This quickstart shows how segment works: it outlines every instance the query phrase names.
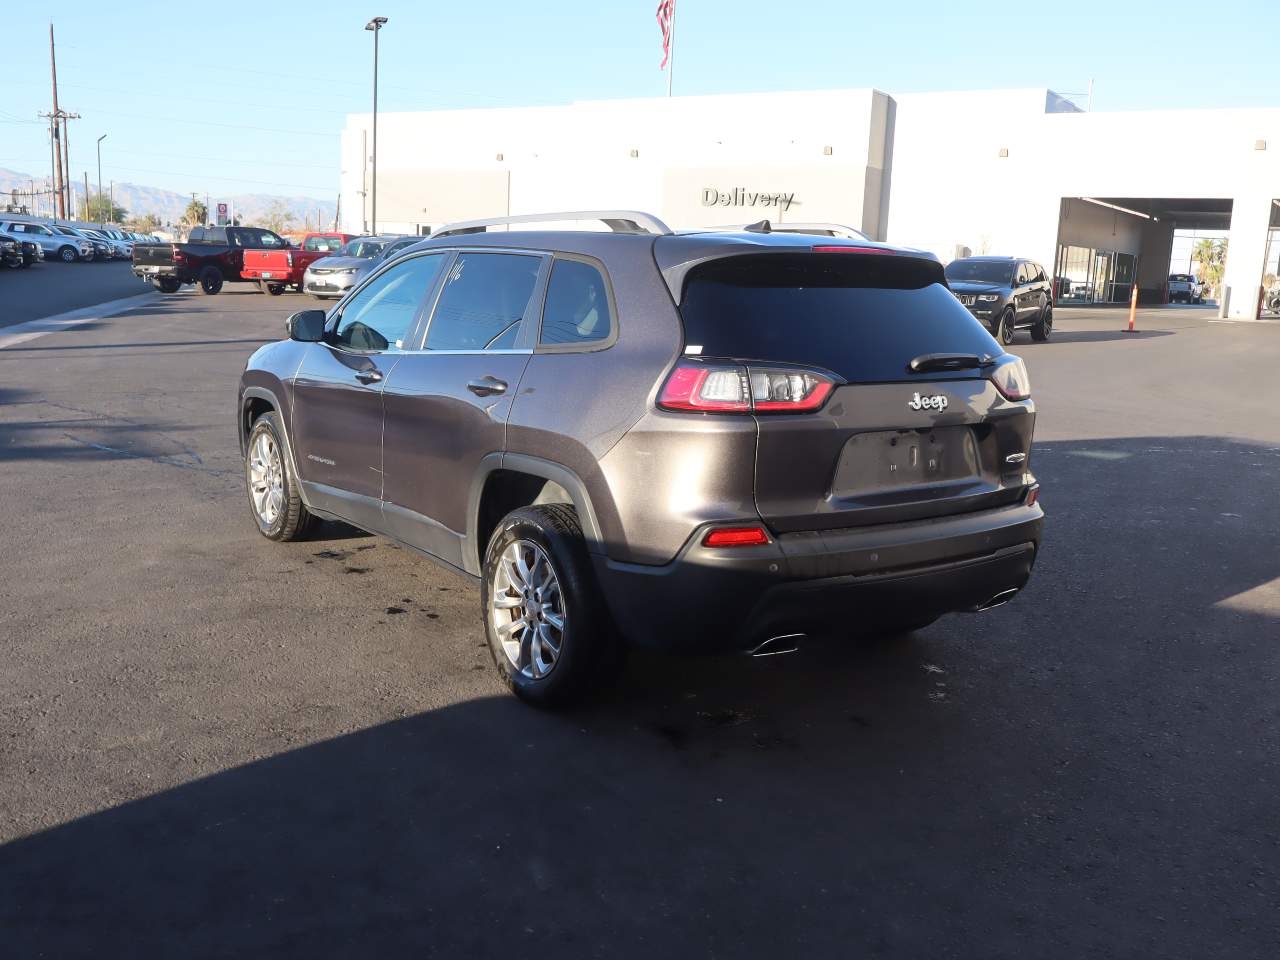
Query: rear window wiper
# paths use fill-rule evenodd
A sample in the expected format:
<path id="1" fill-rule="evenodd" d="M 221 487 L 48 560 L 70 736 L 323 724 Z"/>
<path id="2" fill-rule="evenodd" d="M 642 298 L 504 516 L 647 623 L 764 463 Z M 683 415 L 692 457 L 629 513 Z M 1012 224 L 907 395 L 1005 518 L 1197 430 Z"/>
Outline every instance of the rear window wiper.
<path id="1" fill-rule="evenodd" d="M 982 355 L 962 353 L 932 353 L 918 356 L 908 363 L 908 371 L 915 373 L 982 368 L 996 364 L 996 358 L 987 354 Z"/>

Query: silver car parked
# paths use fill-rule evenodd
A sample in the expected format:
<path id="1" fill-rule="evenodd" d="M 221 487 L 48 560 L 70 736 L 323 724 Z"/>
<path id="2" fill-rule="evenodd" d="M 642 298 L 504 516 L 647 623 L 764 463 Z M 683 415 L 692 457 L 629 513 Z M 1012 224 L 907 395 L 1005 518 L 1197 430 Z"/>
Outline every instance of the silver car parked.
<path id="1" fill-rule="evenodd" d="M 95 254 L 94 245 L 85 237 L 69 236 L 54 230 L 51 226 L 30 221 L 1 221 L 0 229 L 16 236 L 36 242 L 44 252 L 46 259 L 56 258 L 69 263 L 79 260 L 92 260 Z"/>
<path id="2" fill-rule="evenodd" d="M 356 238 L 343 245 L 336 255 L 315 261 L 304 271 L 303 292 L 321 299 L 339 298 L 358 283 L 365 274 L 423 238 L 415 236 L 391 235 L 380 235 Z"/>

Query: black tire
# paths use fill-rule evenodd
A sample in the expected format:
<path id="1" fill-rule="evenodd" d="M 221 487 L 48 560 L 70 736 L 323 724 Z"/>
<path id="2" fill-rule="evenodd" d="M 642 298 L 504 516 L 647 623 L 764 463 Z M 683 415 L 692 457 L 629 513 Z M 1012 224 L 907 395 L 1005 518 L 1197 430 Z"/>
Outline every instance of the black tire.
<path id="1" fill-rule="evenodd" d="M 153 287 L 160 292 L 166 294 L 172 294 L 177 292 L 180 287 L 180 282 L 175 278 L 164 277 L 154 279 L 152 282 Z"/>
<path id="2" fill-rule="evenodd" d="M 1002 345 L 1007 346 L 1014 342 L 1014 331 L 1015 315 L 1013 309 L 1007 309 L 999 318 L 993 333 L 996 338 Z"/>
<path id="3" fill-rule="evenodd" d="M 74 263 L 78 258 L 78 253 L 74 247 L 67 245 L 59 248 L 58 253 L 59 258 L 65 263 Z"/>
<path id="4" fill-rule="evenodd" d="M 271 283 L 266 285 L 267 293 L 271 296 L 279 296 L 284 292 L 285 286 L 284 284 L 276 283 Z"/>
<path id="5" fill-rule="evenodd" d="M 482 585 L 482 613 L 485 631 L 496 670 L 510 691 L 529 704 L 540 707 L 557 707 L 579 702 L 610 683 L 621 668 L 625 652 L 601 600 L 576 512 L 565 504 L 548 504 L 517 509 L 506 516 L 497 526 L 486 549 Z M 539 679 L 529 676 L 518 670 L 505 653 L 495 625 L 490 605 L 503 552 L 518 539 L 535 544 L 547 556 L 559 584 L 564 620 L 559 653 L 551 670 Z"/>
<path id="6" fill-rule="evenodd" d="M 201 271 L 198 282 L 203 293 L 207 295 L 215 295 L 220 292 L 223 285 L 223 278 L 221 273 L 216 266 L 207 266 Z"/>
<path id="7" fill-rule="evenodd" d="M 260 415 L 251 428 L 246 446 L 245 465 L 246 491 L 251 514 L 257 527 L 264 536 L 273 541 L 291 541 L 301 539 L 312 526 L 314 519 L 301 500 L 298 479 L 294 474 L 284 441 L 277 414 L 273 411 Z M 282 489 L 281 506 L 273 520 L 265 522 L 255 504 L 251 468 L 258 439 L 263 434 L 268 435 L 278 454 Z"/>
<path id="8" fill-rule="evenodd" d="M 1031 334 L 1033 341 L 1044 342 L 1050 339 L 1052 332 L 1053 319 L 1052 312 L 1052 305 L 1046 300 L 1041 303 L 1040 311 L 1037 319 L 1031 328 Z"/>

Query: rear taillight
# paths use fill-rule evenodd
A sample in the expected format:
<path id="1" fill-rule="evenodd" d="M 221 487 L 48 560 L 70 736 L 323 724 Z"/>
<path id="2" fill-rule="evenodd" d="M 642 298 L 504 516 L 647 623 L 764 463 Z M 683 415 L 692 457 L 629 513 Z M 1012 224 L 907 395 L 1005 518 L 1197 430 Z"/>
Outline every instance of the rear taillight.
<path id="1" fill-rule="evenodd" d="M 1013 355 L 1006 354 L 1000 358 L 989 374 L 989 378 L 1006 399 L 1017 401 L 1028 399 L 1031 394 L 1028 374 L 1022 359 Z"/>
<path id="2" fill-rule="evenodd" d="M 829 376 L 809 370 L 708 363 L 681 360 L 670 374 L 657 400 L 658 407 L 669 410 L 705 412 L 807 412 L 820 409 L 836 384 Z"/>
<path id="3" fill-rule="evenodd" d="M 173 249 L 172 258 L 175 263 L 182 263 L 186 261 L 186 254 L 176 246 Z"/>
<path id="4" fill-rule="evenodd" d="M 291 251 L 287 253 L 287 263 L 290 268 L 292 268 L 294 264 L 292 253 Z"/>
<path id="5" fill-rule="evenodd" d="M 705 536 L 702 542 L 703 546 L 712 547 L 728 547 L 766 545 L 771 542 L 767 533 L 763 527 L 757 525 L 741 527 L 724 527 L 711 530 Z"/>
<path id="6" fill-rule="evenodd" d="M 1032 485 L 1025 495 L 1024 503 L 1027 507 L 1033 505 L 1038 501 L 1038 497 L 1040 492 L 1040 486 L 1039 483 Z"/>
<path id="7" fill-rule="evenodd" d="M 750 412 L 751 406 L 745 368 L 737 366 L 721 366 L 680 362 L 668 378 L 657 401 L 660 407 L 671 410 L 715 412 Z"/>

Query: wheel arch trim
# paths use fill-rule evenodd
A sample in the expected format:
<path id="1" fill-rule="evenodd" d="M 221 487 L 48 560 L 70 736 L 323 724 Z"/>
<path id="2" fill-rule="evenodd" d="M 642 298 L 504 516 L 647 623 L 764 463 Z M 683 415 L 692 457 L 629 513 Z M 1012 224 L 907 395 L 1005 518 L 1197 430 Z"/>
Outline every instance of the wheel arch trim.
<path id="1" fill-rule="evenodd" d="M 467 531 L 465 537 L 463 557 L 468 569 L 474 562 L 475 570 L 467 569 L 468 574 L 480 575 L 478 559 L 482 545 L 478 543 L 481 499 L 489 476 L 499 470 L 512 470 L 538 477 L 557 484 L 567 492 L 577 513 L 589 554 L 605 554 L 604 542 L 594 508 L 585 484 L 577 474 L 560 464 L 527 454 L 493 452 L 482 459 L 472 482 L 467 506 Z"/>
<path id="2" fill-rule="evenodd" d="M 250 401 L 254 399 L 267 400 L 278 415 L 278 424 L 293 478 L 297 481 L 299 495 L 305 505 L 310 508 L 294 454 L 288 428 L 286 410 L 276 393 L 267 387 L 254 385 L 245 387 L 241 395 L 237 418 L 237 431 L 242 457 L 246 454 L 248 435 L 252 428 L 251 423 L 246 430 L 246 414 Z"/>

